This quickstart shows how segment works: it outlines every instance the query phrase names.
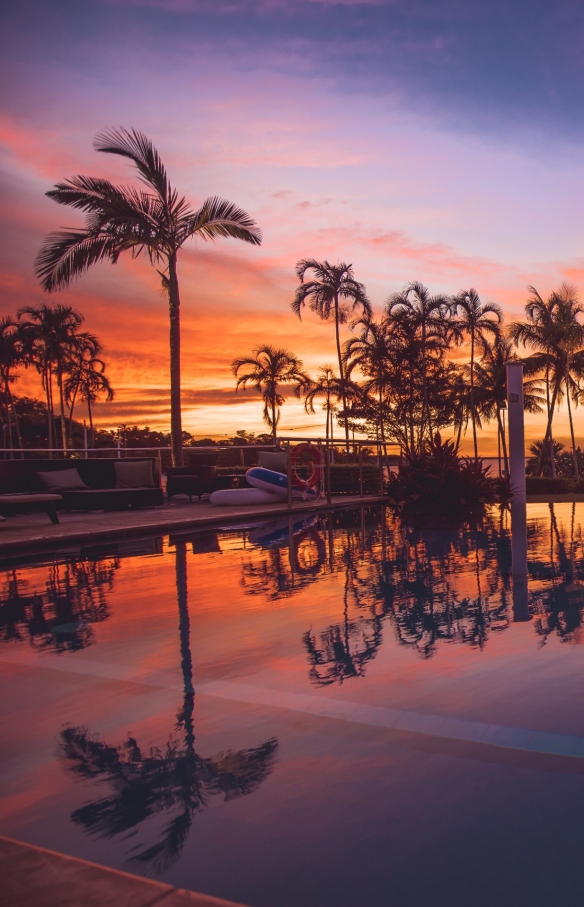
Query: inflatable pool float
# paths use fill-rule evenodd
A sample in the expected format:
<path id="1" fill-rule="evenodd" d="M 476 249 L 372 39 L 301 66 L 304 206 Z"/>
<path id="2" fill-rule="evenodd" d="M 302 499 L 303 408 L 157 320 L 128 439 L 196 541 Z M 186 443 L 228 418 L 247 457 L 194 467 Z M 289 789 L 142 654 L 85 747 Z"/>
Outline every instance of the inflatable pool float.
<path id="1" fill-rule="evenodd" d="M 320 498 L 322 478 L 322 461 L 320 449 L 310 444 L 305 443 L 296 446 L 291 452 L 292 474 L 292 500 L 315 500 Z M 269 492 L 281 498 L 286 498 L 288 494 L 288 482 L 287 475 L 260 467 L 253 467 L 247 471 L 246 476 L 248 483 L 256 488 Z M 300 456 L 307 452 L 311 458 L 309 462 L 312 472 L 308 479 L 303 479 L 299 477 L 295 468 Z"/>
<path id="2" fill-rule="evenodd" d="M 249 533 L 248 540 L 249 542 L 262 548 L 281 547 L 289 544 L 289 530 L 290 526 L 288 518 L 268 522 L 264 521 L 261 526 L 257 526 Z M 305 531 L 312 526 L 318 519 L 316 515 L 294 521 L 292 524 L 292 531 L 294 536 Z"/>
<path id="3" fill-rule="evenodd" d="M 276 495 L 257 487 L 249 487 L 251 488 L 228 489 L 218 490 L 213 492 L 210 497 L 210 502 L 217 506 L 242 506 L 278 503 L 281 499 Z"/>

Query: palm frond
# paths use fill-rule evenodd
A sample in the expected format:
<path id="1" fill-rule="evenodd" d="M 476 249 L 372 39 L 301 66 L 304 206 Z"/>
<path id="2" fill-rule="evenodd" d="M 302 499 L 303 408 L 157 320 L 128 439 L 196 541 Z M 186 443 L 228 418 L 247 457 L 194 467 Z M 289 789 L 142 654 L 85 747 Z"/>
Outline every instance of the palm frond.
<path id="1" fill-rule="evenodd" d="M 134 129 L 128 130 L 121 128 L 103 131 L 96 136 L 94 142 L 95 151 L 115 154 L 128 158 L 134 162 L 140 173 L 142 180 L 153 187 L 161 199 L 167 204 L 171 204 L 176 200 L 175 195 L 171 189 L 166 171 L 159 154 L 151 141 L 142 133 Z"/>
<path id="2" fill-rule="evenodd" d="M 117 250 L 116 238 L 105 234 L 92 235 L 85 231 L 63 231 L 51 233 L 47 236 L 35 260 L 35 272 L 45 291 L 52 292 L 68 286 L 72 279 L 85 271 L 93 264 L 111 257 Z"/>
<path id="3" fill-rule="evenodd" d="M 262 233 L 254 220 L 242 209 L 227 200 L 215 196 L 207 199 L 199 209 L 191 216 L 187 220 L 184 227 L 184 238 L 191 235 L 198 235 L 207 240 L 213 240 L 217 237 L 229 237 L 236 238 L 255 245 L 260 245 L 262 241 Z"/>

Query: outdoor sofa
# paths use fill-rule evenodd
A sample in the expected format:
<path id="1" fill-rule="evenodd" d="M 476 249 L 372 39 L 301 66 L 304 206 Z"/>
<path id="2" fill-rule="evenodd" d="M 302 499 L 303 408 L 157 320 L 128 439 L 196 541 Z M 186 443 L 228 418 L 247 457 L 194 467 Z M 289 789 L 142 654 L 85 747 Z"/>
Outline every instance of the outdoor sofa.
<path id="1" fill-rule="evenodd" d="M 0 460 L 0 495 L 22 495 L 20 512 L 28 512 L 26 497 L 47 494 L 60 496 L 61 500 L 55 503 L 59 510 L 70 511 L 89 511 L 96 510 L 113 511 L 141 507 L 152 507 L 164 504 L 159 461 L 155 458 L 141 458 L 115 459 L 21 460 Z"/>

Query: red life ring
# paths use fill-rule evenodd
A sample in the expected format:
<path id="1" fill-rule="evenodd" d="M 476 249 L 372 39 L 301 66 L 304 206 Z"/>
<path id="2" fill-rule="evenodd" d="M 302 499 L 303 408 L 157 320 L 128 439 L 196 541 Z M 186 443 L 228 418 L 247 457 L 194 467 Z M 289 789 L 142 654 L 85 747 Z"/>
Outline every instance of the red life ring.
<path id="1" fill-rule="evenodd" d="M 320 448 L 307 442 L 302 443 L 291 449 L 292 482 L 293 487 L 305 489 L 315 488 L 319 488 L 322 481 L 323 471 L 322 456 Z M 296 464 L 300 456 L 307 452 L 314 457 L 309 462 L 312 467 L 312 473 L 306 480 L 299 477 L 296 471 Z"/>
<path id="2" fill-rule="evenodd" d="M 294 568 L 297 573 L 301 575 L 310 575 L 314 576 L 318 575 L 326 559 L 326 548 L 324 540 L 316 528 L 313 527 L 303 530 L 295 536 L 293 540 L 294 560 Z M 310 565 L 300 563 L 299 554 L 299 548 L 305 540 L 315 544 L 317 556 L 315 563 Z"/>

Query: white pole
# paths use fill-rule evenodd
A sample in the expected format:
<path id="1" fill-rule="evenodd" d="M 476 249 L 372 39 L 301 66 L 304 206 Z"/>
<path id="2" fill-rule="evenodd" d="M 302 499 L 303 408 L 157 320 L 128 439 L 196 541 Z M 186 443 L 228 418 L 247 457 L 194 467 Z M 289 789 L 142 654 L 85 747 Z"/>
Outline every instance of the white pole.
<path id="1" fill-rule="evenodd" d="M 515 497 L 511 502 L 511 531 L 513 598 L 513 613 L 515 622 L 528 621 L 532 619 L 529 610 L 528 585 L 527 533 L 526 510 L 526 501 Z"/>
<path id="2" fill-rule="evenodd" d="M 509 455 L 511 488 L 516 500 L 526 501 L 525 453 L 524 420 L 523 383 L 523 362 L 511 362 L 506 365 L 507 379 L 508 421 Z"/>

